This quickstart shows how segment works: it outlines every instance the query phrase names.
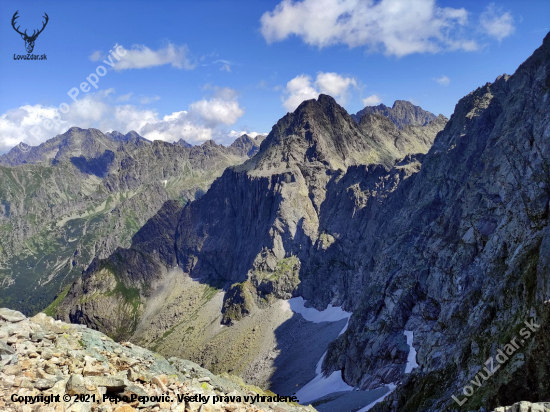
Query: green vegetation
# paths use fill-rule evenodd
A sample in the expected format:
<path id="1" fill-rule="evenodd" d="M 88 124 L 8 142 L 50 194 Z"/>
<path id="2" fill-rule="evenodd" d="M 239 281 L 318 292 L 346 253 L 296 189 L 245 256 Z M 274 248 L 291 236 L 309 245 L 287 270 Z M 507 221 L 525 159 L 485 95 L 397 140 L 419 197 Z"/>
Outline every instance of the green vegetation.
<path id="1" fill-rule="evenodd" d="M 44 311 L 48 316 L 52 316 L 53 317 L 56 315 L 59 304 L 64 300 L 70 289 L 71 285 L 69 284 L 64 287 L 64 288 L 55 299 Z"/>
<path id="2" fill-rule="evenodd" d="M 299 259 L 295 256 L 291 256 L 281 260 L 277 263 L 275 271 L 271 274 L 269 276 L 270 279 L 276 279 L 284 275 L 288 275 L 299 269 L 300 265 Z"/>
<path id="3" fill-rule="evenodd" d="M 301 263 L 297 256 L 290 256 L 277 262 L 275 269 L 271 272 L 258 271 L 253 274 L 251 278 L 253 284 L 257 290 L 259 298 L 265 300 L 268 304 L 273 297 L 284 299 L 290 298 L 300 283 L 300 278 L 299 276 Z"/>
<path id="4" fill-rule="evenodd" d="M 210 301 L 218 292 L 219 290 L 220 289 L 213 286 L 207 285 L 205 285 L 205 288 L 203 292 L 202 299 L 206 301 Z"/>
<path id="5" fill-rule="evenodd" d="M 248 280 L 244 282 L 233 284 L 230 288 L 226 295 L 222 310 L 223 316 L 222 323 L 228 325 L 232 324 L 237 321 L 250 314 L 255 304 L 255 289 Z"/>
<path id="6" fill-rule="evenodd" d="M 111 296 L 121 296 L 124 302 L 132 307 L 132 312 L 134 316 L 137 316 L 139 308 L 142 303 L 140 297 L 140 293 L 138 289 L 131 287 L 127 287 L 117 276 L 115 271 L 111 270 L 111 274 L 115 277 L 116 283 L 115 288 L 110 291 L 103 294 L 108 297 Z"/>

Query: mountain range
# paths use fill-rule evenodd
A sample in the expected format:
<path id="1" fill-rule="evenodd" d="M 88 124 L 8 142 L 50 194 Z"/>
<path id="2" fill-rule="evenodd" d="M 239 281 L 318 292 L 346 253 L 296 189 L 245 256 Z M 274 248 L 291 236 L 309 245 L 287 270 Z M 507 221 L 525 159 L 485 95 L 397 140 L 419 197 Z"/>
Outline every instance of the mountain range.
<path id="1" fill-rule="evenodd" d="M 41 269 L 37 256 L 62 256 L 52 246 L 85 240 L 92 214 L 102 222 L 80 267 L 85 267 L 46 310 L 64 321 L 84 324 L 119 340 L 128 340 L 168 356 L 183 356 L 216 373 L 238 374 L 248 382 L 278 392 L 295 391 L 322 412 L 378 391 L 383 397 L 372 412 L 402 411 L 485 410 L 522 401 L 541 402 L 550 395 L 550 231 L 548 223 L 550 204 L 550 33 L 539 48 L 511 75 L 502 75 L 460 99 L 450 119 L 435 115 L 404 101 L 367 108 L 352 116 L 327 94 L 308 100 L 279 120 L 261 143 L 244 135 L 228 149 L 211 142 L 189 148 L 186 143 L 149 142 L 137 136 L 74 129 L 36 148 L 14 149 L 3 158 L 2 212 L 2 266 L 13 268 L 10 258 L 28 267 L 27 274 L 40 271 L 31 282 L 51 282 L 67 276 L 61 270 L 50 280 L 51 269 L 64 267 L 83 253 L 71 246 L 62 250 L 73 255 Z M 22 272 L 4 275 L 3 284 L 11 294 Z M 316 389 L 325 382 L 342 389 L 323 398 Z M 128 231 L 115 230 L 135 210 L 141 211 Z"/>
<path id="2" fill-rule="evenodd" d="M 106 257 L 119 246 L 128 247 L 134 234 L 169 200 L 185 203 L 202 195 L 213 181 L 227 166 L 241 163 L 257 150 L 262 137 L 251 139 L 245 135 L 237 139 L 232 146 L 227 147 L 208 141 L 199 146 L 176 144 L 158 141 L 150 142 L 132 131 L 124 135 L 115 131 L 104 134 L 96 129 L 82 129 L 74 127 L 36 147 L 21 144 L 0 157 L 0 291 L 0 303 L 30 313 L 43 309 L 51 303 L 54 297 L 89 265 L 95 256 Z"/>

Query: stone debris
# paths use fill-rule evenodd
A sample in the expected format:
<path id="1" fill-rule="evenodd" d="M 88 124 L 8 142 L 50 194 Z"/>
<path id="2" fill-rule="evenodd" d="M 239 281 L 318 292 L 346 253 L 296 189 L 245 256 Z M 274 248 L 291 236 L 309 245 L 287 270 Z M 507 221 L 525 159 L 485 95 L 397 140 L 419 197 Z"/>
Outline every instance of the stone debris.
<path id="1" fill-rule="evenodd" d="M 518 402 L 511 406 L 507 407 L 501 407 L 495 408 L 493 412 L 550 412 L 550 402 L 538 403 L 532 403 L 524 401 L 522 402 Z"/>
<path id="2" fill-rule="evenodd" d="M 40 313 L 29 319 L 19 312 L 8 309 L 0 309 L 0 410 L 7 412 L 233 412 L 315 412 L 312 406 L 302 406 L 295 403 L 273 402 L 269 403 L 234 401 L 224 402 L 222 396 L 241 397 L 274 396 L 255 387 L 246 385 L 237 378 L 216 376 L 191 361 L 175 358 L 166 359 L 150 351 L 127 342 L 119 344 L 97 331 L 77 325 L 66 324 Z M 43 399 L 52 395 L 59 395 L 59 401 L 44 403 Z M 12 400 L 12 396 L 21 397 L 21 402 Z M 178 395 L 191 397 L 178 401 Z M 213 403 L 214 395 L 219 400 Z M 25 405 L 25 397 L 30 400 Z M 149 397 L 140 401 L 139 397 Z M 37 400 L 31 404 L 30 399 Z M 280 394 L 290 396 L 294 394 Z"/>

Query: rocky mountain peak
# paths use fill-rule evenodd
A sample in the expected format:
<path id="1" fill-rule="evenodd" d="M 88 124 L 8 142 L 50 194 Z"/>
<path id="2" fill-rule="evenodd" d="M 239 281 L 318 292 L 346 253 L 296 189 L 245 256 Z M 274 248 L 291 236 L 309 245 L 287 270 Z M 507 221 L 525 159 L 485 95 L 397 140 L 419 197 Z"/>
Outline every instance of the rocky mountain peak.
<path id="1" fill-rule="evenodd" d="M 317 99 L 313 99 L 302 102 L 293 113 L 289 113 L 277 122 L 270 133 L 262 144 L 259 152 L 248 164 L 249 168 L 254 168 L 257 172 L 270 174 L 274 172 L 292 168 L 297 165 L 310 164 L 323 165 L 324 168 L 334 169 L 344 169 L 349 164 L 353 164 L 360 161 L 370 162 L 377 158 L 349 115 L 331 96 L 321 95 Z"/>
<path id="2" fill-rule="evenodd" d="M 15 166 L 25 164 L 34 164 L 52 161 L 58 162 L 59 161 L 81 156 L 88 158 L 100 156 L 106 150 L 116 150 L 118 143 L 117 143 L 97 129 L 84 129 L 77 127 L 71 127 L 64 133 L 56 136 L 37 146 L 19 145 L 0 157 L 0 165 L 9 166 Z"/>
<path id="3" fill-rule="evenodd" d="M 433 142 L 433 137 L 444 125 L 443 121 L 433 125 L 434 129 L 427 135 L 417 134 L 418 130 L 408 129 L 403 131 L 391 121 L 387 121 L 382 118 L 378 121 L 364 122 L 359 125 L 333 97 L 322 94 L 317 98 L 302 102 L 295 111 L 284 116 L 274 127 L 261 146 L 259 153 L 245 165 L 250 169 L 255 169 L 259 174 L 290 169 L 295 165 L 310 164 L 333 170 L 345 170 L 349 165 L 378 163 L 391 165 L 395 159 L 402 157 L 409 153 L 426 152 Z M 406 105 L 397 102 L 398 110 Z M 421 127 L 408 124 L 409 127 Z"/>
<path id="4" fill-rule="evenodd" d="M 400 129 L 408 125 L 417 126 L 425 126 L 437 118 L 436 115 L 421 108 L 408 101 L 402 100 L 396 100 L 391 108 L 383 104 L 380 104 L 376 106 L 368 106 L 353 115 L 354 120 L 359 123 L 366 114 L 378 114 L 388 118 Z"/>
<path id="5" fill-rule="evenodd" d="M 188 148 L 192 147 L 192 145 L 188 143 L 188 142 L 181 138 L 174 144 L 177 144 L 183 147 Z"/>
<path id="6" fill-rule="evenodd" d="M 242 156 L 252 157 L 258 152 L 260 143 L 263 139 L 258 141 L 257 138 L 261 136 L 259 135 L 255 138 L 251 138 L 248 134 L 244 134 L 235 139 L 234 141 L 230 146 L 235 152 Z"/>
<path id="7" fill-rule="evenodd" d="M 105 133 L 105 135 L 113 140 L 118 141 L 123 141 L 124 139 L 124 134 L 121 133 L 115 130 L 111 131 L 113 132 L 109 132 Z"/>

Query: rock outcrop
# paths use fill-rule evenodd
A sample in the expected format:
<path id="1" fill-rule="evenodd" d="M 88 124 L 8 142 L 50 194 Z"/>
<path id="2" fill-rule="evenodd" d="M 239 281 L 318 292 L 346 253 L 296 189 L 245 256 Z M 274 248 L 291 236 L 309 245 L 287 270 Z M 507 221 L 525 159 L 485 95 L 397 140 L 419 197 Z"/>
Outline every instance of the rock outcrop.
<path id="1" fill-rule="evenodd" d="M 63 323 L 40 313 L 31 318 L 26 318 L 22 313 L 4 308 L 0 310 L 0 409 L 6 412 L 24 412 L 32 410 L 38 412 L 132 412 L 136 411 L 183 412 L 258 412 L 262 411 L 285 412 L 315 411 L 314 407 L 303 407 L 294 402 L 273 402 L 275 394 L 263 391 L 257 387 L 246 385 L 238 378 L 230 375 L 216 376 L 192 362 L 174 357 L 168 359 L 127 342 L 117 343 L 101 333 L 82 326 Z M 294 394 L 280 395 L 290 397 Z"/>
<path id="2" fill-rule="evenodd" d="M 509 407 L 500 407 L 496 408 L 493 412 L 550 412 L 550 402 L 538 403 L 523 402 L 519 402 Z"/>

